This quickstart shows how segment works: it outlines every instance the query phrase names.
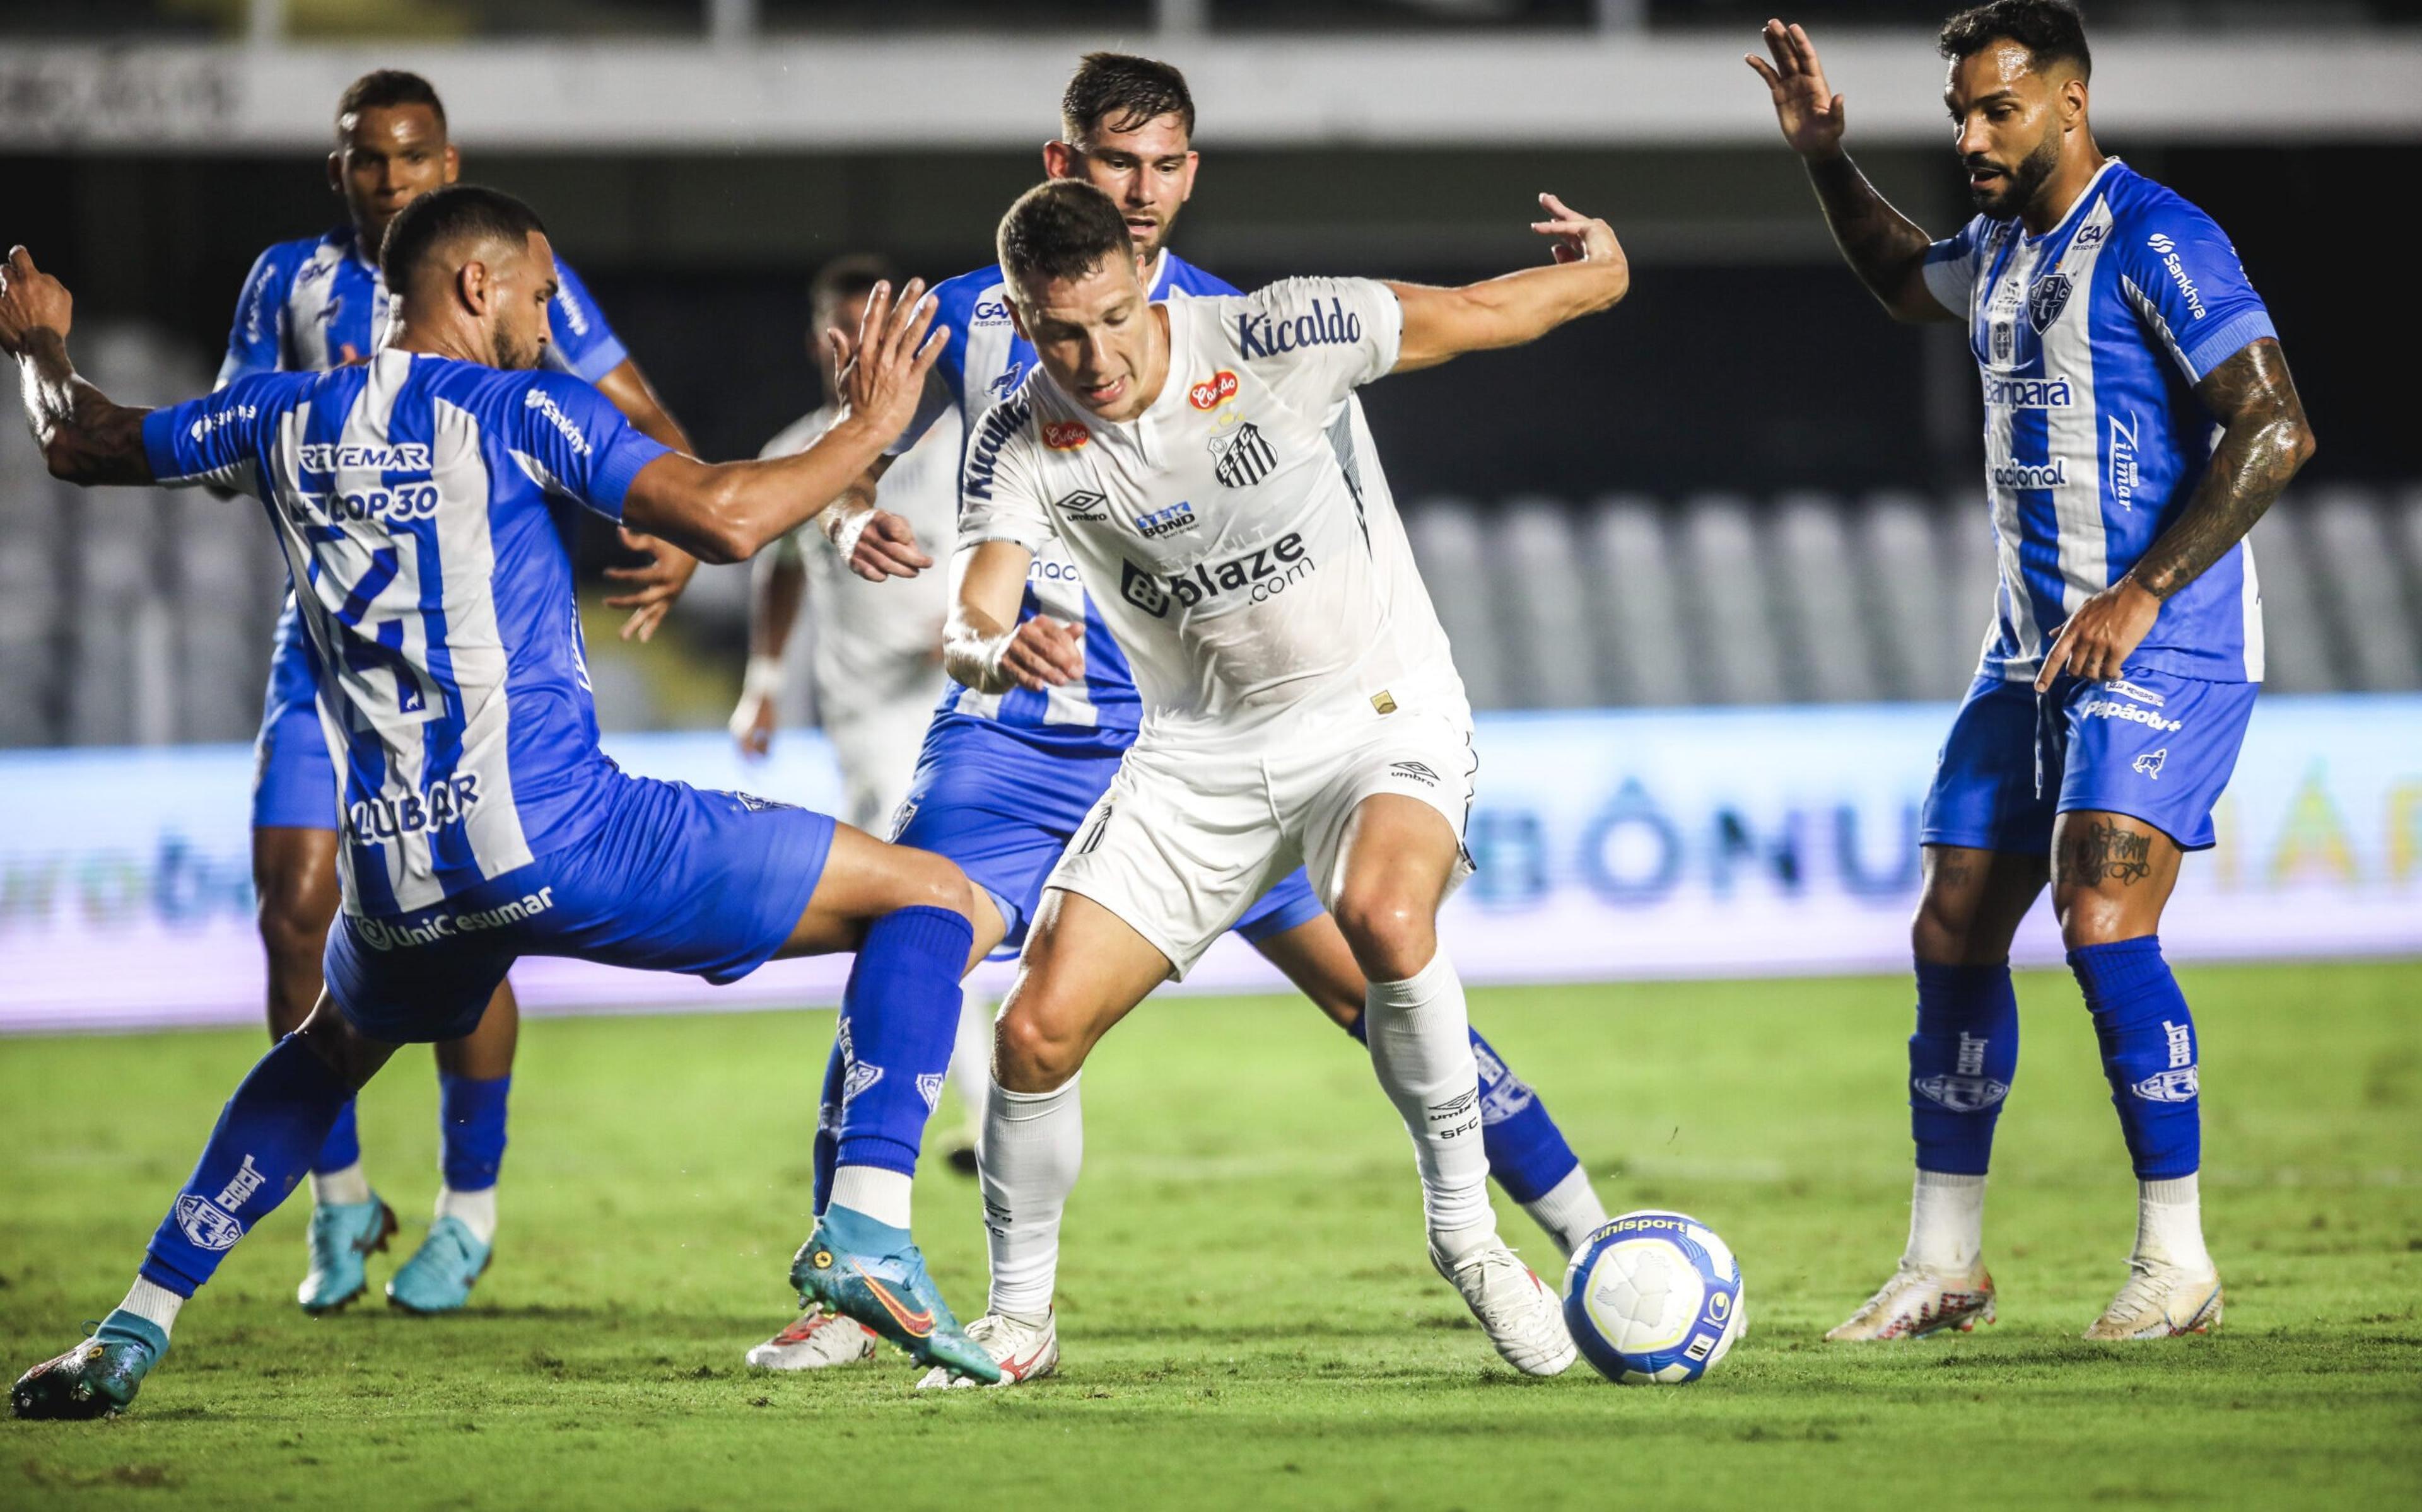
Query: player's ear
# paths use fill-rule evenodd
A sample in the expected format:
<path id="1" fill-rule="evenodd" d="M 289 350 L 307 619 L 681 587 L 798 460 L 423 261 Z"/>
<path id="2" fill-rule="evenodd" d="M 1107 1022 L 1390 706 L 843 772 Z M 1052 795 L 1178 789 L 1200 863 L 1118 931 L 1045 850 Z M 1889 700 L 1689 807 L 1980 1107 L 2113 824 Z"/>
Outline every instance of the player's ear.
<path id="1" fill-rule="evenodd" d="M 342 149 L 331 151 L 326 160 L 327 179 L 331 191 L 341 195 L 343 192 L 343 158 Z"/>
<path id="2" fill-rule="evenodd" d="M 465 261 L 456 273 L 454 283 L 455 291 L 466 309 L 476 316 L 483 316 L 488 312 L 494 291 L 488 263 L 475 257 Z"/>
<path id="3" fill-rule="evenodd" d="M 461 162 L 458 148 L 449 142 L 445 148 L 443 159 L 443 183 L 450 185 L 459 180 Z"/>
<path id="4" fill-rule="evenodd" d="M 1075 168 L 1076 155 L 1070 145 L 1059 138 L 1045 142 L 1042 150 L 1043 160 L 1047 177 L 1054 179 L 1076 178 Z"/>

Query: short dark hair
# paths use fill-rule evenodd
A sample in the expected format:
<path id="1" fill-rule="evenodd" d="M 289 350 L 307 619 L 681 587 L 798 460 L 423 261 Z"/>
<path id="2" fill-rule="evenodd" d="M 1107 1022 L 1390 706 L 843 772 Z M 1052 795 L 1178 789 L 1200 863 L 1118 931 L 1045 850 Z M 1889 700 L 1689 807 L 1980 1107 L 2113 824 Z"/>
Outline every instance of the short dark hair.
<path id="1" fill-rule="evenodd" d="M 1105 126 L 1113 131 L 1133 131 L 1164 115 L 1178 115 L 1190 140 L 1195 125 L 1194 105 L 1183 73 L 1172 65 L 1141 56 L 1099 51 L 1085 55 L 1063 93 L 1062 107 L 1063 140 L 1073 144 L 1088 132 Z"/>
<path id="2" fill-rule="evenodd" d="M 2081 78 L 2091 78 L 2091 57 L 2080 11 L 2067 0 L 1994 0 L 1949 17 L 1939 35 L 1938 50 L 1944 58 L 1956 61 L 1969 57 L 1997 39 L 2014 41 L 2027 48 L 2038 71 L 2059 62 L 2072 63 Z"/>
<path id="3" fill-rule="evenodd" d="M 420 195 L 405 206 L 386 229 L 380 259 L 386 287 L 400 295 L 410 288 L 415 273 L 439 252 L 466 239 L 495 239 L 518 246 L 533 232 L 545 234 L 542 220 L 530 207 L 509 194 L 484 186 L 459 183 Z"/>
<path id="4" fill-rule="evenodd" d="M 410 71 L 382 69 L 364 74 L 348 86 L 338 101 L 336 119 L 339 122 L 367 109 L 416 104 L 429 107 L 441 130 L 447 126 L 446 111 L 436 91 L 425 77 Z"/>
<path id="5" fill-rule="evenodd" d="M 845 254 L 826 263 L 812 278 L 809 290 L 810 314 L 848 299 L 867 294 L 879 282 L 899 283 L 896 269 L 889 260 L 876 254 Z"/>
<path id="6" fill-rule="evenodd" d="M 1039 184 L 1021 195 L 1002 218 L 997 234 L 997 254 L 1003 274 L 1014 286 L 1034 276 L 1048 281 L 1082 278 L 1113 257 L 1134 257 L 1131 235 L 1117 204 L 1104 192 L 1082 179 L 1054 179 Z"/>

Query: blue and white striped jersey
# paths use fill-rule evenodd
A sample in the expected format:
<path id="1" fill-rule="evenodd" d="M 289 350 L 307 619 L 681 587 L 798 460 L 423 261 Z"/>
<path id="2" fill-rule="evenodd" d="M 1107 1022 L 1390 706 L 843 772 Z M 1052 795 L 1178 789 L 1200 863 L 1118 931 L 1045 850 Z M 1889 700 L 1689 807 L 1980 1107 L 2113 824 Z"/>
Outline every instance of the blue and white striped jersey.
<path id="1" fill-rule="evenodd" d="M 322 371 L 367 359 L 384 343 L 391 304 L 380 268 L 361 252 L 356 229 L 350 223 L 321 236 L 275 243 L 259 257 L 243 288 L 215 385 L 220 388 L 251 374 L 277 371 Z M 629 354 L 573 269 L 558 260 L 558 292 L 551 306 L 546 366 L 593 383 L 625 361 Z M 291 597 L 282 607 L 275 637 L 269 700 L 272 709 L 307 704 L 313 696 L 313 676 Z"/>
<path id="2" fill-rule="evenodd" d="M 2105 164 L 2057 227 L 2032 238 L 2019 222 L 1978 217 L 1928 251 L 1924 272 L 1928 290 L 1946 309 L 1966 315 L 1983 384 L 1988 494 L 2001 552 L 1998 618 L 1986 638 L 1981 670 L 2010 679 L 2032 678 L 2059 627 L 2084 600 L 2123 576 L 2190 502 L 2220 432 L 2192 387 L 2216 366 L 2274 328 L 2225 236 L 2202 210 L 2115 159 Z M 2259 681 L 2263 650 L 2258 585 L 2250 547 L 2242 542 L 2167 601 L 2130 664 L 2210 681 Z"/>
<path id="3" fill-rule="evenodd" d="M 1084 627 L 1084 680 L 1039 693 L 1022 689 L 991 695 L 953 683 L 947 686 L 936 712 L 936 723 L 956 719 L 987 721 L 1026 741 L 1063 756 L 1120 755 L 1133 742 L 1142 713 L 1131 667 L 1083 585 L 1066 549 L 1055 539 L 1039 545 L 1030 573 L 1019 622 L 1041 613 Z M 985 410 L 1017 391 L 1036 370 L 1034 350 L 1012 326 L 1000 271 L 993 265 L 936 285 L 936 324 L 947 330 L 946 343 L 915 419 L 889 451 L 903 455 L 947 410 L 957 410 L 970 437 Z M 1164 250 L 1149 285 L 1151 300 L 1235 295 L 1235 288 Z"/>
<path id="4" fill-rule="evenodd" d="M 617 521 L 633 476 L 667 449 L 637 432 L 593 387 L 568 375 L 501 370 L 448 359 L 384 350 L 368 361 L 322 373 L 261 373 L 145 417 L 143 438 L 154 478 L 167 485 L 215 484 L 261 499 L 283 549 L 321 679 L 316 707 L 342 776 L 341 872 L 347 910 L 377 916 L 423 908 L 580 841 L 600 818 L 594 783 L 615 769 L 601 753 L 574 592 L 573 566 L 549 503 L 562 497 Z"/>

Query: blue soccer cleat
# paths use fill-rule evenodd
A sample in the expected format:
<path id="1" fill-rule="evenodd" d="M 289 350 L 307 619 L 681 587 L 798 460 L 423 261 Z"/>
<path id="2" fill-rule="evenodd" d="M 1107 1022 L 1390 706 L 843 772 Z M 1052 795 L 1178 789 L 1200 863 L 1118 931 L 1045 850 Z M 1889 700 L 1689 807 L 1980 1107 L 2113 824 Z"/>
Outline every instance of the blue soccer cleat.
<path id="1" fill-rule="evenodd" d="M 429 1315 L 459 1310 L 466 1304 L 472 1286 L 485 1270 L 493 1254 L 493 1244 L 482 1243 L 461 1219 L 448 1215 L 436 1219 L 421 1245 L 386 1284 L 385 1292 L 391 1305 L 415 1314 Z"/>
<path id="2" fill-rule="evenodd" d="M 114 1415 L 132 1402 L 145 1378 L 168 1349 L 168 1335 L 150 1321 L 118 1310 L 102 1322 L 92 1336 L 68 1351 L 27 1371 L 15 1383 L 10 1396 L 13 1414 L 20 1419 L 85 1420 Z"/>
<path id="3" fill-rule="evenodd" d="M 906 1350 L 920 1364 L 941 1366 L 987 1385 L 999 1380 L 1001 1369 L 990 1352 L 965 1333 L 928 1274 L 919 1249 L 911 1242 L 888 1250 L 876 1249 L 884 1234 L 896 1235 L 902 1231 L 853 1219 L 843 1208 L 828 1212 L 794 1257 L 790 1276 L 804 1306 L 816 1302 L 858 1322 Z"/>
<path id="4" fill-rule="evenodd" d="M 374 1192 L 366 1202 L 352 1204 L 321 1204 L 314 1208 L 307 1238 L 310 1270 L 297 1290 L 298 1304 L 308 1313 L 318 1314 L 342 1308 L 367 1290 L 365 1261 L 370 1254 L 385 1251 L 399 1226 L 393 1211 Z"/>

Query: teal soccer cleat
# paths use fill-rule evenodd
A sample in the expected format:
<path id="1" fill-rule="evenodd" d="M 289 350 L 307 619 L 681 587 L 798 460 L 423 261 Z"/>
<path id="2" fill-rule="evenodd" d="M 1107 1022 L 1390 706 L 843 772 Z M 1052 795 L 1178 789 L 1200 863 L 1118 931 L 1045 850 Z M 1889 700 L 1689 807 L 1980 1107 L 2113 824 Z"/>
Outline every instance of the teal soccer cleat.
<path id="1" fill-rule="evenodd" d="M 999 1381 L 1001 1369 L 989 1351 L 965 1333 L 926 1271 L 920 1252 L 910 1242 L 887 1251 L 875 1248 L 883 1236 L 903 1232 L 852 1218 L 842 1209 L 828 1212 L 795 1256 L 790 1276 L 804 1307 L 815 1302 L 854 1319 L 904 1348 L 920 1364 L 941 1366 L 987 1385 Z"/>
<path id="2" fill-rule="evenodd" d="M 10 1398 L 13 1414 L 20 1419 L 85 1420 L 114 1415 L 132 1402 L 143 1380 L 168 1349 L 168 1336 L 152 1322 L 118 1310 L 100 1324 L 94 1335 L 66 1352 L 29 1370 L 15 1382 Z"/>
<path id="3" fill-rule="evenodd" d="M 413 1314 L 429 1315 L 459 1310 L 466 1304 L 472 1286 L 483 1272 L 492 1257 L 493 1245 L 480 1242 L 463 1221 L 450 1215 L 437 1218 L 421 1245 L 387 1283 L 385 1292 L 391 1305 Z"/>
<path id="4" fill-rule="evenodd" d="M 386 1250 L 389 1237 L 398 1232 L 398 1223 L 392 1210 L 374 1192 L 367 1202 L 353 1204 L 322 1204 L 314 1208 L 308 1231 L 309 1271 L 297 1290 L 298 1304 L 307 1312 L 316 1314 L 340 1309 L 367 1290 L 366 1255 Z"/>

